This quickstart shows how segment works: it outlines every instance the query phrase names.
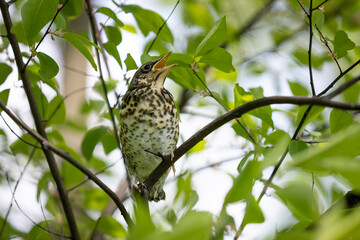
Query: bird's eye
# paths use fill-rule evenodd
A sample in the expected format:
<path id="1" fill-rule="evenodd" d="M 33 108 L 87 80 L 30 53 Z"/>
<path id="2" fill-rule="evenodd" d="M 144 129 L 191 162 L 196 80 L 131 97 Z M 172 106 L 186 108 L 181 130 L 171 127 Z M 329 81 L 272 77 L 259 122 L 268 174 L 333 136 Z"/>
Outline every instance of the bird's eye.
<path id="1" fill-rule="evenodd" d="M 152 66 L 149 64 L 145 65 L 143 68 L 146 72 L 150 71 Z"/>

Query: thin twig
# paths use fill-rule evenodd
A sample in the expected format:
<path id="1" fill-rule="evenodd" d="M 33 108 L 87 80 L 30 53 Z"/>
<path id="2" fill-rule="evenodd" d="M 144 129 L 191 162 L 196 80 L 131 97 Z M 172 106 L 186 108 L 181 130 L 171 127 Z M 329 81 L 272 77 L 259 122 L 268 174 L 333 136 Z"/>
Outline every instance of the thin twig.
<path id="1" fill-rule="evenodd" d="M 40 40 L 36 46 L 34 50 L 36 51 L 45 38 L 49 33 L 49 31 L 57 16 L 60 12 L 66 5 L 69 1 L 70 0 L 66 0 L 63 5 L 59 8 L 58 8 L 56 13 L 50 23 L 45 33 Z M 27 61 L 26 63 L 21 70 L 22 71 L 24 71 L 27 66 L 30 62 L 32 60 L 33 56 L 31 53 L 30 56 Z"/>
<path id="2" fill-rule="evenodd" d="M 203 85 L 207 90 L 207 91 L 213 99 L 217 102 L 228 112 L 229 110 L 226 106 L 221 103 L 213 94 L 212 92 L 207 86 L 203 80 L 202 80 L 193 67 L 189 64 L 188 66 L 192 69 L 193 73 Z M 235 119 L 235 120 L 246 133 L 253 143 L 254 144 L 256 145 L 257 144 L 255 140 L 245 127 L 245 126 L 242 125 L 238 119 Z"/>
<path id="3" fill-rule="evenodd" d="M 26 144 L 33 147 L 37 149 L 41 149 L 42 148 L 29 142 L 25 140 L 14 131 L 8 124 L 0 112 L 0 117 L 1 117 L 5 124 L 12 133 L 20 140 Z"/>
<path id="4" fill-rule="evenodd" d="M 20 175 L 15 184 L 14 188 L 12 192 L 12 196 L 9 207 L 8 208 L 2 223 L 0 230 L 0 239 L 2 239 L 1 237 L 4 231 L 7 221 L 7 220 L 12 208 L 14 199 L 15 199 L 15 192 L 16 192 L 20 182 L 27 168 L 30 163 L 33 156 L 35 152 L 35 147 L 32 152 L 30 154 L 29 158 L 24 167 L 20 172 Z"/>
<path id="5" fill-rule="evenodd" d="M 28 215 L 23 211 L 16 199 L 15 196 L 12 196 L 13 200 L 18 208 L 25 217 L 32 222 L 32 224 L 49 233 L 55 236 L 68 239 L 73 239 L 69 236 L 65 236 L 62 234 L 54 233 L 38 224 Z M 6 178 L 8 184 L 11 191 L 14 192 L 11 188 L 11 185 L 8 178 Z"/>
<path id="6" fill-rule="evenodd" d="M 21 127 L 26 131 L 39 142 L 43 145 L 43 149 L 46 149 L 51 151 L 57 155 L 61 157 L 78 169 L 87 176 L 97 185 L 106 192 L 111 199 L 112 199 L 119 209 L 125 220 L 129 226 L 134 225 L 127 211 L 122 203 L 115 193 L 105 184 L 94 174 L 87 168 L 74 159 L 70 154 L 53 145 L 45 138 L 38 133 L 34 131 L 26 124 L 22 121 L 8 109 L 4 103 L 0 99 L 0 106 L 3 110 L 15 123 Z"/>
<path id="7" fill-rule="evenodd" d="M 167 18 L 164 22 L 160 27 L 157 32 L 155 37 L 151 43 L 147 51 L 146 52 L 147 55 L 151 49 L 152 48 L 160 33 L 163 28 L 166 24 L 169 19 L 175 10 L 178 5 L 180 1 L 181 0 L 177 0 L 177 1 L 175 5 Z"/>
<path id="8" fill-rule="evenodd" d="M 341 74 L 342 72 L 342 70 L 338 62 L 336 57 L 335 56 L 335 55 L 329 45 L 328 42 L 321 32 L 316 24 L 315 25 L 315 26 L 317 30 L 320 35 L 320 39 L 324 44 L 327 48 L 331 55 L 331 56 L 334 60 L 340 72 Z"/>
<path id="9" fill-rule="evenodd" d="M 314 84 L 312 68 L 312 42 L 313 38 L 312 21 L 312 11 L 313 13 L 312 6 L 313 2 L 314 1 L 310 0 L 310 4 L 309 15 L 307 15 L 307 16 L 309 20 L 309 39 L 308 56 L 308 63 L 310 80 L 310 84 L 312 93 L 313 96 L 317 96 L 316 95 Z"/>
<path id="10" fill-rule="evenodd" d="M 68 189 L 68 192 L 70 192 L 74 190 L 80 186 L 84 184 L 90 180 L 92 180 L 88 177 L 85 181 L 84 179 L 83 181 Z M 104 172 L 115 165 L 116 163 L 117 165 L 118 161 L 121 161 L 120 160 L 116 161 L 113 163 L 107 166 L 101 170 L 93 174 L 98 175 Z"/>
<path id="11" fill-rule="evenodd" d="M 275 166 L 269 178 L 265 183 L 261 193 L 260 194 L 256 202 L 260 202 L 262 198 L 265 194 L 268 188 L 272 183 L 272 181 L 283 162 L 288 152 L 288 147 L 287 147 L 278 162 Z M 349 81 L 345 84 L 341 86 L 336 90 L 328 95 L 324 97 L 329 99 L 335 97 L 335 96 L 351 86 L 353 84 L 358 81 L 359 81 L 360 77 L 358 76 L 353 79 Z M 300 122 L 295 131 L 292 137 L 292 141 L 296 139 L 305 122 L 305 121 L 313 106 L 314 105 L 310 105 L 306 110 L 300 121 Z M 360 60 L 359 60 L 351 66 L 338 76 L 331 84 L 332 86 L 327 87 L 324 91 L 318 94 L 317 97 L 321 97 L 324 94 L 329 90 L 330 90 L 333 85 L 347 73 L 357 65 L 360 63 Z"/>
<path id="12" fill-rule="evenodd" d="M 325 98 L 320 98 L 314 97 L 310 98 L 306 97 L 282 96 L 274 96 L 272 97 L 266 97 L 249 102 L 242 105 L 228 112 L 217 118 L 208 124 L 193 135 L 176 149 L 173 152 L 173 156 L 168 156 L 170 155 L 163 156 L 167 160 L 161 162 L 157 167 L 147 178 L 143 183 L 147 189 L 151 189 L 153 185 L 176 161 L 194 146 L 208 135 L 226 123 L 241 116 L 246 113 L 255 109 L 273 104 L 286 104 L 309 105 L 315 105 L 351 110 L 360 110 L 360 104 L 352 104 L 330 101 Z"/>
<path id="13" fill-rule="evenodd" d="M 11 31 L 12 23 L 9 11 L 8 6 L 4 0 L 0 0 L 0 6 L 9 41 L 12 47 L 15 58 L 16 63 L 20 74 L 23 85 L 29 104 L 31 112 L 35 122 L 36 128 L 42 138 L 47 141 L 47 135 L 39 111 L 34 95 L 28 74 L 26 70 L 26 66 L 23 61 L 22 56 L 18 42 L 15 35 Z M 47 149 L 42 145 L 43 149 L 43 152 L 48 163 L 49 168 L 56 185 L 71 234 L 72 238 L 76 240 L 80 239 L 80 237 L 71 204 L 68 198 L 66 189 L 63 182 L 57 165 L 53 153 Z"/>
<path id="14" fill-rule="evenodd" d="M 114 114 L 113 109 L 110 104 L 110 102 L 108 98 L 108 92 L 105 81 L 103 77 L 99 50 L 95 49 L 96 56 L 98 64 L 99 72 L 99 77 L 101 81 L 102 87 L 104 92 L 104 96 L 110 116 L 113 127 L 115 140 L 120 151 L 121 151 L 120 137 L 119 136 L 116 123 Z M 85 0 L 85 1 L 87 8 L 87 12 L 89 19 L 90 22 L 92 35 L 94 44 L 97 45 L 96 28 L 96 21 L 93 14 L 92 13 L 92 5 L 90 0 Z M 126 173 L 126 177 L 129 183 L 132 182 L 131 181 L 130 176 L 128 172 L 126 167 L 125 166 Z M 129 188 L 131 188 L 131 185 L 129 184 Z M 124 161 L 124 166 L 125 164 L 125 159 Z"/>
<path id="15" fill-rule="evenodd" d="M 312 8 L 313 11 L 320 8 L 320 7 L 328 1 L 330 0 L 324 0 L 323 2 L 316 6 L 317 7 Z"/>

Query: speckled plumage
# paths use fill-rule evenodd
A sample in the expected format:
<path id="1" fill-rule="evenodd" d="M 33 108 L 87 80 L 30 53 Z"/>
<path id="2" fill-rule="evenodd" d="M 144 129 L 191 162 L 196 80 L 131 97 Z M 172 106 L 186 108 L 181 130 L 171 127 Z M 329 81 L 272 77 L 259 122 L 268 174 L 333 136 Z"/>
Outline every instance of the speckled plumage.
<path id="1" fill-rule="evenodd" d="M 176 147 L 179 135 L 178 118 L 172 95 L 163 86 L 166 76 L 175 65 L 165 67 L 169 54 L 158 60 L 151 61 L 141 66 L 135 74 L 131 82 L 128 90 L 124 96 L 120 108 L 120 138 L 122 147 L 123 155 L 128 172 L 139 181 L 143 182 L 161 161 L 160 157 L 145 151 L 146 150 L 156 153 L 170 154 Z M 165 198 L 165 194 L 163 190 L 163 186 L 168 173 L 167 171 L 154 185 L 149 194 L 149 200 L 158 201 Z"/>

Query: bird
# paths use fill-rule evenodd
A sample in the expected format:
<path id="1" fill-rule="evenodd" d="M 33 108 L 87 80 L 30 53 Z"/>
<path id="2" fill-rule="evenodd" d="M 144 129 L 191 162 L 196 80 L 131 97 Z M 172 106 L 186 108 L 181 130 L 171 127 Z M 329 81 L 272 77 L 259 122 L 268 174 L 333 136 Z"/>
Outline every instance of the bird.
<path id="1" fill-rule="evenodd" d="M 119 110 L 120 116 L 120 139 L 124 161 L 129 174 L 135 177 L 138 182 L 142 183 L 159 164 L 162 160 L 158 153 L 165 155 L 172 154 L 176 147 L 179 136 L 179 123 L 177 111 L 172 94 L 163 86 L 169 72 L 178 65 L 176 64 L 165 66 L 171 54 L 171 51 L 161 58 L 150 61 L 142 65 L 135 73 L 124 96 L 123 95 Z M 165 194 L 163 187 L 169 171 L 169 169 L 154 185 L 150 190 L 148 200 L 157 202 L 165 199 Z"/>

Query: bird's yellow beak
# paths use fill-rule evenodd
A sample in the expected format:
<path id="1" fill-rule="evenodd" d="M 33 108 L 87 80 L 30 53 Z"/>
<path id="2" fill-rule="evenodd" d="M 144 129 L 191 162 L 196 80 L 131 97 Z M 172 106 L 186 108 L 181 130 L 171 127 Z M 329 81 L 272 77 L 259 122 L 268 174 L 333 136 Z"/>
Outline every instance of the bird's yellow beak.
<path id="1" fill-rule="evenodd" d="M 170 52 L 168 53 L 163 57 L 153 66 L 152 71 L 158 71 L 162 72 L 166 71 L 168 72 L 173 68 L 176 66 L 177 66 L 177 64 L 173 64 L 169 66 L 166 66 L 167 62 L 169 58 L 172 53 L 173 52 Z"/>

